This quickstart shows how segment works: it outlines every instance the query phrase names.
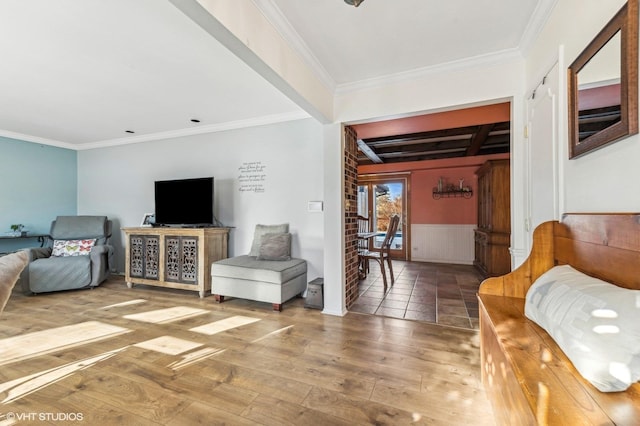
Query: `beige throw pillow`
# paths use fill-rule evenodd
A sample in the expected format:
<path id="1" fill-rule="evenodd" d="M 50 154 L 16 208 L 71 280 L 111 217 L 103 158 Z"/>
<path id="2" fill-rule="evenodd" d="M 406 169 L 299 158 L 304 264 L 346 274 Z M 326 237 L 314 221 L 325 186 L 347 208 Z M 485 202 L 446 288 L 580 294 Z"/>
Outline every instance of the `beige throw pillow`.
<path id="1" fill-rule="evenodd" d="M 27 264 L 28 262 L 28 255 L 26 251 L 21 251 L 0 257 L 0 312 L 2 312 L 11 294 L 12 290 L 18 279 L 20 274 Z"/>
<path id="2" fill-rule="evenodd" d="M 262 243 L 259 249 L 259 253 L 256 260 L 283 261 L 291 260 L 291 233 L 270 233 L 262 236 Z"/>
<path id="3" fill-rule="evenodd" d="M 287 222 L 286 224 L 270 225 L 256 224 L 254 232 L 254 236 L 249 256 L 258 256 L 260 247 L 262 243 L 262 236 L 266 234 L 273 233 L 289 233 L 289 225 Z"/>

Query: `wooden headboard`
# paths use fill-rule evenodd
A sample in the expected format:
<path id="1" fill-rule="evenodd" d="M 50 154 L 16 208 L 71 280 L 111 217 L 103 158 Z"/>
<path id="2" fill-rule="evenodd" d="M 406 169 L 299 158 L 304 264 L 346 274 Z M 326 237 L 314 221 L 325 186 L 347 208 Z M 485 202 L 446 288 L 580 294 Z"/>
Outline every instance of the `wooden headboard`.
<path id="1" fill-rule="evenodd" d="M 569 264 L 579 271 L 625 288 L 640 289 L 640 213 L 568 213 L 563 216 L 561 221 L 551 221 L 543 223 L 534 230 L 532 252 L 522 265 L 510 273 L 499 277 L 487 278 L 481 285 L 478 293 L 524 298 L 531 284 L 544 272 L 556 265 Z"/>

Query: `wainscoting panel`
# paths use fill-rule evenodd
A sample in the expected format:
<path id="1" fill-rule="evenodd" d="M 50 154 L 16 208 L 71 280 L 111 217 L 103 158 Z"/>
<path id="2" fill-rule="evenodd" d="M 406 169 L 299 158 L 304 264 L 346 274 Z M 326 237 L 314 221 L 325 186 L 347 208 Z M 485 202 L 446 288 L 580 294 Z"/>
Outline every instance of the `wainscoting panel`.
<path id="1" fill-rule="evenodd" d="M 411 227 L 411 243 L 412 247 L 411 258 L 414 261 L 418 261 L 472 265 L 474 260 L 474 229 L 478 226 L 474 224 L 458 225 L 422 224 L 413 224 Z"/>

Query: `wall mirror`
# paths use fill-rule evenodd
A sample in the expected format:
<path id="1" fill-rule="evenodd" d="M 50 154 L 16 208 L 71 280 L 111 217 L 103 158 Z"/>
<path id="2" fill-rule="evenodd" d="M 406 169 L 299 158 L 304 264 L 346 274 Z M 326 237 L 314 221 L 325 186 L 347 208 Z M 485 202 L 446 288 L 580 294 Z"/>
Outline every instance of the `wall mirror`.
<path id="1" fill-rule="evenodd" d="M 574 158 L 638 132 L 638 0 L 629 0 L 568 68 L 569 158 Z"/>

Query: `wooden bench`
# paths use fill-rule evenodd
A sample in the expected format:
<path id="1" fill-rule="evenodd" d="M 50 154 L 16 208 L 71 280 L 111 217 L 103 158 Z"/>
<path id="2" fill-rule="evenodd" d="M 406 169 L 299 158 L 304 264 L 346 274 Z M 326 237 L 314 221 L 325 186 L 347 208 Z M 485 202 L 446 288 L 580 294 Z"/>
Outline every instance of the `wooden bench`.
<path id="1" fill-rule="evenodd" d="M 561 221 L 545 222 L 534 231 L 532 250 L 527 260 L 510 274 L 484 280 L 479 290 L 482 379 L 493 408 L 497 424 L 512 425 L 558 424 L 567 425 L 640 424 L 640 383 L 636 383 L 623 392 L 601 393 L 580 375 L 562 351 L 545 331 L 524 316 L 524 306 L 526 293 L 535 280 L 553 266 L 567 264 L 582 272 L 625 288 L 640 289 L 640 214 L 565 214 Z"/>

